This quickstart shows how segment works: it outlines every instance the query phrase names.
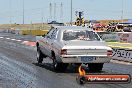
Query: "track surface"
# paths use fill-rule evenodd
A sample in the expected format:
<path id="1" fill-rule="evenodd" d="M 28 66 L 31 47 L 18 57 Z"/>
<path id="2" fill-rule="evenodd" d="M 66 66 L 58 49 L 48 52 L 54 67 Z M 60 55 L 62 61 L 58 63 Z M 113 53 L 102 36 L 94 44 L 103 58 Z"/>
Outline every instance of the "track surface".
<path id="1" fill-rule="evenodd" d="M 45 64 L 37 65 L 36 62 L 36 49 L 34 46 L 26 45 L 22 42 L 27 41 L 35 41 L 35 37 L 31 36 L 23 36 L 5 33 L 0 33 L 0 88 L 132 88 L 132 82 L 129 84 L 86 84 L 82 86 L 76 83 L 76 76 L 79 74 L 75 71 L 75 67 L 70 65 L 65 73 L 58 73 L 53 70 L 53 68 L 52 64 Z M 118 64 L 119 63 L 113 63 L 114 61 L 113 62 L 104 64 L 104 66 L 103 71 L 98 74 L 107 73 L 111 73 L 116 74 L 114 73 L 119 73 L 123 74 L 123 73 L 132 75 L 132 66 L 130 63 L 129 65 L 127 64 L 122 63 Z"/>

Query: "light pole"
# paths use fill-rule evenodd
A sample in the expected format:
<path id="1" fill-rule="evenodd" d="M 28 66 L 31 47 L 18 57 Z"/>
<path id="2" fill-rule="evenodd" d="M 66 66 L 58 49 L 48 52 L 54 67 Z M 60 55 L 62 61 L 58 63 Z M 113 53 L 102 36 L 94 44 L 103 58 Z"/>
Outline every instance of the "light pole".
<path id="1" fill-rule="evenodd" d="M 41 13 L 42 19 L 42 30 L 44 26 L 43 24 L 44 18 L 43 13 L 43 9 L 41 9 Z"/>
<path id="2" fill-rule="evenodd" d="M 12 29 L 12 0 L 9 0 L 9 3 L 10 15 L 9 19 L 10 29 Z"/>
<path id="3" fill-rule="evenodd" d="M 56 3 L 54 3 L 54 21 L 56 21 Z"/>
<path id="4" fill-rule="evenodd" d="M 9 21 L 11 26 L 12 22 L 12 0 L 9 1 L 10 15 L 10 21 Z"/>
<path id="5" fill-rule="evenodd" d="M 52 12 L 53 6 L 52 8 L 52 3 L 50 3 L 50 12 L 49 21 L 50 21 L 54 20 L 52 18 Z"/>
<path id="6" fill-rule="evenodd" d="M 71 1 L 71 23 L 70 21 L 72 27 L 72 11 L 73 13 L 72 9 L 73 10 L 72 6 L 73 7 L 72 3 L 73 4 L 72 0 Z"/>
<path id="7" fill-rule="evenodd" d="M 60 8 L 61 6 L 60 11 L 60 22 L 63 22 L 63 5 L 61 1 L 61 5 Z"/>
<path id="8" fill-rule="evenodd" d="M 25 16 L 24 7 L 24 0 L 23 1 L 23 25 L 24 23 L 25 17 L 24 14 Z"/>
<path id="9" fill-rule="evenodd" d="M 121 20 L 123 24 L 123 20 L 124 8 L 124 0 L 122 0 L 122 7 L 121 16 Z"/>

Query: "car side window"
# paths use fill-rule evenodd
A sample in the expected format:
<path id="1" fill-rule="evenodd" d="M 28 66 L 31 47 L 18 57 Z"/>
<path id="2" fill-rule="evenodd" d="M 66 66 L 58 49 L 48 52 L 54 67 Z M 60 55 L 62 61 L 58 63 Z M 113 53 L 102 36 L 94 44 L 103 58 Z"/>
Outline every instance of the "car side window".
<path id="1" fill-rule="evenodd" d="M 57 39 L 57 37 L 58 29 L 56 29 L 52 32 L 51 37 L 51 39 Z"/>
<path id="2" fill-rule="evenodd" d="M 48 32 L 46 37 L 49 38 L 51 38 L 51 35 L 53 31 L 53 29 L 50 29 L 49 32 Z"/>
<path id="3" fill-rule="evenodd" d="M 52 29 L 48 32 L 47 37 L 48 38 L 49 38 L 53 40 L 53 39 L 57 39 L 57 37 L 58 29 Z"/>

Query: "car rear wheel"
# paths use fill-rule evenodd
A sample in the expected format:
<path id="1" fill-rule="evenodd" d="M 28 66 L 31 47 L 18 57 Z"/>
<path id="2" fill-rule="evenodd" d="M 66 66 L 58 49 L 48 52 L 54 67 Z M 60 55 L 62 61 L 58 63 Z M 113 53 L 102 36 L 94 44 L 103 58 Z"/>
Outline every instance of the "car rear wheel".
<path id="1" fill-rule="evenodd" d="M 82 63 L 76 63 L 74 64 L 75 66 L 75 72 L 78 72 L 78 68 L 80 67 Z"/>
<path id="2" fill-rule="evenodd" d="M 55 56 L 52 57 L 53 61 L 53 66 L 55 71 L 59 71 L 63 72 L 67 69 L 68 63 L 58 63 L 55 58 Z"/>
<path id="3" fill-rule="evenodd" d="M 37 59 L 38 63 L 42 63 L 43 61 L 43 55 L 40 49 L 39 48 L 38 46 L 37 49 Z"/>
<path id="4" fill-rule="evenodd" d="M 88 64 L 89 70 L 90 71 L 102 71 L 103 65 L 103 63 L 90 63 Z"/>

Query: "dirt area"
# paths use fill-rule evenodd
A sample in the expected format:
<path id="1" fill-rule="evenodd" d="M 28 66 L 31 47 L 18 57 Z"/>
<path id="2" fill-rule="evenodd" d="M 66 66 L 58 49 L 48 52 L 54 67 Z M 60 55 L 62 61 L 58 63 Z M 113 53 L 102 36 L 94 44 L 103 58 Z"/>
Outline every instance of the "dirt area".
<path id="1" fill-rule="evenodd" d="M 50 25 L 49 25 L 45 23 L 44 24 L 40 23 L 35 23 L 37 24 L 0 24 L 0 29 L 50 29 Z"/>

